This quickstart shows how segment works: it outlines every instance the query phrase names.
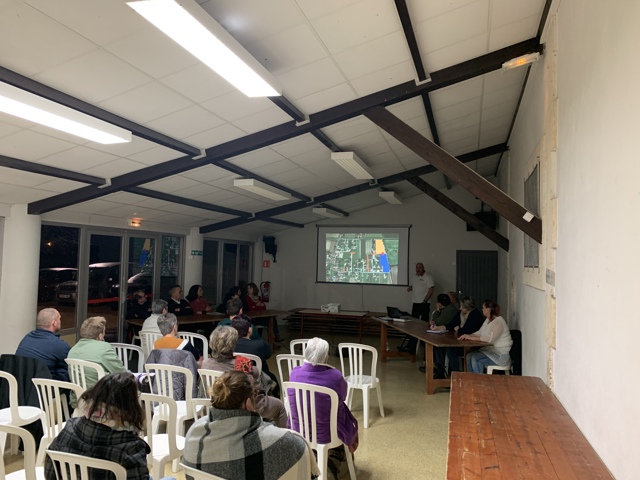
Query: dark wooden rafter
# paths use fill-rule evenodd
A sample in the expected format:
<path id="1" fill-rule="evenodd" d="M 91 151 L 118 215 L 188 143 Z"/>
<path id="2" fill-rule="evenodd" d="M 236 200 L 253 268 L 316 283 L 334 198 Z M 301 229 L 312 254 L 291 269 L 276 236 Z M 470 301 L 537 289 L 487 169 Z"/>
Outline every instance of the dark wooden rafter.
<path id="1" fill-rule="evenodd" d="M 448 176 L 455 182 L 460 185 L 499 213 L 510 222 L 539 243 L 542 243 L 542 222 L 540 218 L 534 215 L 529 222 L 524 217 L 530 213 L 510 197 L 473 170 L 462 164 L 445 151 L 407 125 L 383 107 L 375 107 L 363 114 L 370 120 Z"/>
<path id="2" fill-rule="evenodd" d="M 425 166 L 392 175 L 379 179 L 375 184 L 368 182 L 334 192 L 329 193 L 315 198 L 313 203 L 298 202 L 258 212 L 253 217 L 244 219 L 233 219 L 201 227 L 200 228 L 200 233 L 207 233 L 232 227 L 274 216 L 284 214 L 302 209 L 307 208 L 313 205 L 321 205 L 325 202 L 338 199 L 342 197 L 359 193 L 372 189 L 376 189 L 382 186 L 389 185 L 407 180 L 411 178 L 436 172 L 438 171 L 433 165 L 426 165 Z M 466 163 L 490 156 L 500 154 L 508 149 L 507 144 L 499 144 L 462 155 L 456 158 L 462 163 Z"/>
<path id="3" fill-rule="evenodd" d="M 23 171 L 69 180 L 100 186 L 108 183 L 106 179 L 99 177 L 80 173 L 68 170 L 18 159 L 11 157 L 0 155 L 0 166 Z"/>
<path id="4" fill-rule="evenodd" d="M 416 177 L 406 180 L 422 191 L 467 223 L 471 225 L 490 240 L 495 243 L 505 251 L 509 251 L 509 240 L 497 232 L 492 228 L 469 212 L 461 206 L 434 187 L 418 177 Z"/>
<path id="5" fill-rule="evenodd" d="M 253 213 L 233 209 L 187 198 L 160 192 L 150 189 L 139 187 L 130 187 L 125 189 L 127 192 L 147 197 L 187 206 L 241 217 L 242 218 L 249 218 Z"/>
<path id="6" fill-rule="evenodd" d="M 297 223 L 279 219 L 273 218 L 263 218 L 262 221 L 270 223 L 282 225 L 294 228 L 304 228 L 304 225 L 302 224 Z"/>
<path id="7" fill-rule="evenodd" d="M 418 85 L 413 80 L 310 115 L 308 123 L 298 126 L 292 121 L 209 148 L 203 158 L 194 161 L 191 157 L 182 157 L 112 178 L 111 185 L 99 189 L 93 186 L 85 187 L 29 204 L 28 210 L 29 214 L 40 214 L 107 195 L 128 188 L 181 173 L 277 143 L 356 117 L 366 110 L 378 105 L 389 106 L 413 98 L 426 92 L 435 90 L 485 74 L 500 68 L 503 62 L 523 54 L 539 51 L 541 47 L 536 38 L 524 41 L 432 73 L 430 82 Z"/>
<path id="8" fill-rule="evenodd" d="M 323 208 L 326 208 L 334 211 L 344 216 L 344 217 L 348 217 L 350 215 L 349 212 L 343 210 L 325 203 L 321 203 L 316 206 Z"/>
<path id="9" fill-rule="evenodd" d="M 417 77 L 420 82 L 426 81 L 428 77 L 422 59 L 406 2 L 406 0 L 395 0 L 396 9 L 401 22 L 406 41 L 408 45 L 413 62 Z M 441 145 L 433 111 L 428 91 L 421 96 L 433 140 L 436 145 Z M 451 188 L 451 183 L 447 176 L 443 175 L 447 190 Z"/>

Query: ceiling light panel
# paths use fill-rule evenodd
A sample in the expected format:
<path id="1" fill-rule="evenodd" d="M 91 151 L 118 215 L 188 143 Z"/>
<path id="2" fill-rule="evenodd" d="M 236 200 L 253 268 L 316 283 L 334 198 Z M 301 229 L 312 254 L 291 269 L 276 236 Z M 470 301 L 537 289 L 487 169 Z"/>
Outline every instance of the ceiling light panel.
<path id="1" fill-rule="evenodd" d="M 331 159 L 356 179 L 360 179 L 365 180 L 374 179 L 373 173 L 367 165 L 353 152 L 333 152 L 331 155 Z"/>
<path id="2" fill-rule="evenodd" d="M 270 186 L 254 179 L 236 179 L 234 182 L 234 187 L 242 188 L 247 191 L 275 201 L 283 201 L 290 200 L 291 196 L 287 193 Z"/>
<path id="3" fill-rule="evenodd" d="M 395 205 L 403 204 L 402 200 L 397 196 L 395 192 L 391 191 L 380 191 L 378 194 L 380 198 L 391 204 L 397 204 Z"/>
<path id="4" fill-rule="evenodd" d="M 219 24 L 193 0 L 180 0 L 180 5 L 173 0 L 143 0 L 126 3 L 134 10 L 201 61 L 249 97 L 281 96 L 281 89 L 273 76 L 253 57 Z"/>
<path id="5" fill-rule="evenodd" d="M 317 215 L 328 218 L 341 218 L 345 216 L 341 213 L 337 211 L 327 208 L 326 208 L 317 207 L 312 209 L 312 212 Z"/>

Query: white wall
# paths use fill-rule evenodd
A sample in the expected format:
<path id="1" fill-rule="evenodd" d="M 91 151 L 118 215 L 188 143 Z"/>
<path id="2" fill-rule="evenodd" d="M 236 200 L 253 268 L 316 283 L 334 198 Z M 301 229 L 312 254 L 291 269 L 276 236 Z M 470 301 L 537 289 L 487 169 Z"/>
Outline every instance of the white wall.
<path id="1" fill-rule="evenodd" d="M 361 310 L 384 311 L 387 305 L 393 305 L 411 311 L 411 298 L 405 286 L 369 286 L 334 284 L 315 284 L 316 266 L 317 233 L 316 224 L 309 224 L 303 229 L 292 229 L 276 234 L 278 248 L 277 263 L 262 271 L 262 279 L 272 281 L 272 308 L 318 307 L 329 302 L 340 303 L 343 310 Z M 465 223 L 426 195 L 421 194 L 405 200 L 405 205 L 383 205 L 355 213 L 346 218 L 329 220 L 321 223 L 352 225 L 401 225 L 411 224 L 409 263 L 413 275 L 415 262 L 423 262 L 427 271 L 433 276 L 436 282 L 435 294 L 455 289 L 456 265 L 456 250 L 499 250 L 498 246 L 477 232 L 467 232 Z M 446 194 L 471 212 L 480 210 L 480 202 L 458 186 Z M 500 292 L 499 300 L 506 297 Z"/>
<path id="2" fill-rule="evenodd" d="M 555 394 L 617 479 L 638 479 L 636 452 L 640 440 L 639 417 L 640 393 L 635 352 L 638 348 L 635 331 L 636 319 L 633 297 L 640 288 L 638 269 L 640 262 L 640 224 L 637 220 L 640 203 L 638 128 L 640 124 L 640 68 L 635 60 L 640 39 L 640 5 L 637 1 L 561 0 L 558 11 L 558 145 L 557 168 L 558 209 L 558 248 L 556 261 L 557 333 L 553 365 Z M 522 248 L 512 248 L 508 260 L 515 283 L 515 312 L 523 332 L 524 372 L 545 378 L 544 293 L 522 284 Z M 511 143 L 510 165 L 501 172 L 503 181 L 507 175 L 512 196 L 522 202 L 523 165 L 542 134 L 542 91 L 547 88 L 540 63 L 532 72 Z M 521 234 L 509 230 L 511 246 L 521 245 Z"/>

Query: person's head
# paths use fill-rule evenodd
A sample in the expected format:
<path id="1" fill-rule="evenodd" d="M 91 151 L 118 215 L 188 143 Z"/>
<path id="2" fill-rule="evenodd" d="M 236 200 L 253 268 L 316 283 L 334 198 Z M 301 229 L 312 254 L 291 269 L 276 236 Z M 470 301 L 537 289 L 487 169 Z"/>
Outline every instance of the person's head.
<path id="1" fill-rule="evenodd" d="M 87 339 L 91 339 L 95 340 L 104 341 L 104 337 L 106 328 L 106 319 L 103 317 L 97 316 L 88 318 L 83 322 L 80 328 L 80 338 Z"/>
<path id="2" fill-rule="evenodd" d="M 251 322 L 243 315 L 237 315 L 231 322 L 231 326 L 238 331 L 238 338 L 248 338 L 251 334 Z"/>
<path id="3" fill-rule="evenodd" d="M 230 326 L 221 326 L 214 329 L 210 337 L 209 345 L 212 351 L 211 356 L 214 360 L 221 362 L 233 357 L 233 353 L 237 344 L 238 336 L 238 331 L 234 328 Z"/>
<path id="4" fill-rule="evenodd" d="M 38 313 L 36 323 L 36 327 L 43 329 L 48 330 L 55 333 L 61 329 L 61 316 L 59 312 L 55 309 L 51 308 L 45 308 Z"/>
<path id="5" fill-rule="evenodd" d="M 485 317 L 491 320 L 493 320 L 497 315 L 496 311 L 496 307 L 499 308 L 495 302 L 492 300 L 488 299 L 483 302 L 483 305 L 482 312 Z"/>
<path id="6" fill-rule="evenodd" d="M 255 296 L 259 295 L 259 290 L 256 284 L 252 282 L 247 284 L 247 294 L 253 296 Z"/>
<path id="7" fill-rule="evenodd" d="M 175 300 L 181 300 L 183 293 L 184 293 L 181 286 L 179 285 L 174 285 L 169 291 L 170 297 Z"/>
<path id="8" fill-rule="evenodd" d="M 162 299 L 157 299 L 152 302 L 151 310 L 152 308 L 152 314 L 159 315 L 166 313 L 168 308 L 168 302 Z"/>
<path id="9" fill-rule="evenodd" d="M 109 374 L 98 381 L 94 386 L 83 393 L 81 399 L 86 403 L 86 418 L 98 416 L 134 427 L 138 432 L 144 428 L 144 412 L 138 400 L 138 389 L 136 381 L 133 375 L 127 372 Z"/>
<path id="10" fill-rule="evenodd" d="M 240 371 L 233 370 L 226 372 L 215 380 L 209 391 L 211 399 L 212 406 L 218 409 L 241 409 L 251 411 L 255 411 L 256 388 L 248 375 Z"/>
<path id="11" fill-rule="evenodd" d="M 446 294 L 442 293 L 437 296 L 437 303 L 441 304 L 444 308 L 445 307 L 452 303 L 449 297 L 448 294 Z"/>
<path id="12" fill-rule="evenodd" d="M 318 337 L 314 337 L 308 341 L 304 354 L 305 360 L 313 365 L 322 364 L 327 363 L 329 356 L 329 345 L 327 341 Z"/>
<path id="13" fill-rule="evenodd" d="M 242 311 L 242 301 L 238 298 L 231 298 L 227 303 L 226 309 L 227 315 L 231 318 L 238 315 L 243 312 Z"/>
<path id="14" fill-rule="evenodd" d="M 133 300 L 139 304 L 142 305 L 147 302 L 147 298 L 144 290 L 138 290 L 132 294 Z"/>
<path id="15" fill-rule="evenodd" d="M 457 304 L 458 302 L 458 297 L 456 293 L 457 292 L 450 291 L 446 293 L 448 295 L 451 302 L 452 303 Z"/>
<path id="16" fill-rule="evenodd" d="M 415 267 L 416 271 L 416 275 L 421 276 L 425 273 L 425 269 L 423 263 L 418 262 Z"/>
<path id="17" fill-rule="evenodd" d="M 464 297 L 462 300 L 460 307 L 460 311 L 463 313 L 467 314 L 474 310 L 476 307 L 475 301 L 473 298 L 469 297 Z"/>
<path id="18" fill-rule="evenodd" d="M 228 296 L 229 294 L 229 298 L 239 298 L 242 294 L 242 290 L 237 286 L 232 286 L 229 291 Z"/>
<path id="19" fill-rule="evenodd" d="M 170 334 L 174 336 L 177 332 L 177 318 L 174 314 L 168 313 L 164 313 L 158 317 L 157 321 L 158 327 L 160 331 L 163 336 L 170 335 Z"/>
<path id="20" fill-rule="evenodd" d="M 186 298 L 187 300 L 191 302 L 197 299 L 198 298 L 203 296 L 203 290 L 201 285 L 196 284 L 190 287 L 188 294 Z"/>

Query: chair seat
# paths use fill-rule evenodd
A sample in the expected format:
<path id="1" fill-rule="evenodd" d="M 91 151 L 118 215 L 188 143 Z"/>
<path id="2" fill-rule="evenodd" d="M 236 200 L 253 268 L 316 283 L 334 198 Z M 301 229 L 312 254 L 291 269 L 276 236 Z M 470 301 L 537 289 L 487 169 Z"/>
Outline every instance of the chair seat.
<path id="1" fill-rule="evenodd" d="M 22 480 L 26 479 L 24 469 L 19 471 L 15 472 L 5 475 L 5 480 Z M 44 467 L 35 467 L 36 480 L 45 480 Z"/>
<path id="2" fill-rule="evenodd" d="M 345 381 L 349 384 L 355 386 L 365 386 L 373 384 L 372 377 L 364 375 L 359 377 L 353 376 L 346 376 Z M 380 379 L 376 378 L 375 383 L 378 384 Z"/>
<path id="3" fill-rule="evenodd" d="M 10 408 L 5 408 L 0 410 L 0 424 L 10 424 L 16 426 L 21 426 L 29 424 L 40 419 L 43 411 L 38 407 L 26 406 L 18 406 L 20 419 L 11 419 L 11 413 Z"/>
<path id="4" fill-rule="evenodd" d="M 152 455 L 155 459 L 164 457 L 170 455 L 169 445 L 169 441 L 168 434 L 153 434 L 153 450 Z M 177 448 L 181 454 L 184 452 L 185 442 L 185 437 L 180 435 L 175 435 Z M 164 476 L 164 471 L 157 475 L 161 478 Z M 143 440 L 148 441 L 147 436 Z"/>

